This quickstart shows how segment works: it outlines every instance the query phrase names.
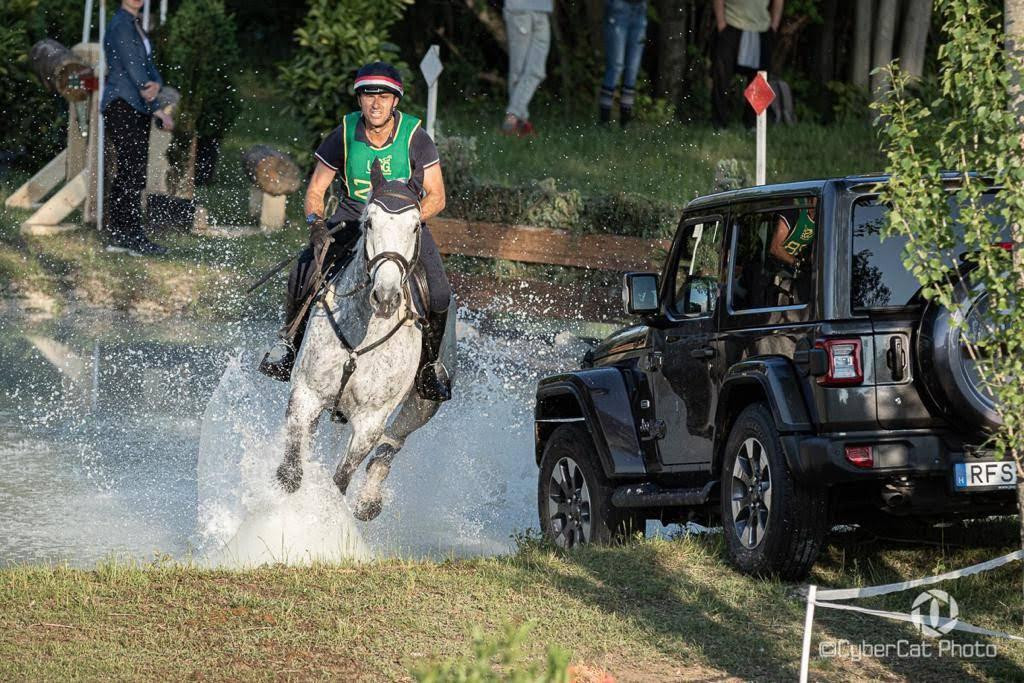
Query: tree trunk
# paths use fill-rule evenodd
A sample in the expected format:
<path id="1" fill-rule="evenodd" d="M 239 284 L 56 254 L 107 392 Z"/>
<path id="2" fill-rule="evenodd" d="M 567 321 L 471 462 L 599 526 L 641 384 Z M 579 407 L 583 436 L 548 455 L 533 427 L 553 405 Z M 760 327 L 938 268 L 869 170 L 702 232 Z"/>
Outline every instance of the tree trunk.
<path id="1" fill-rule="evenodd" d="M 92 68 L 62 44 L 52 39 L 45 39 L 38 42 L 30 49 L 28 59 L 31 70 L 48 89 L 72 101 L 83 101 L 89 97 L 83 79 L 93 75 Z"/>
<path id="2" fill-rule="evenodd" d="M 503 18 L 500 13 L 490 7 L 486 0 L 465 0 L 466 5 L 503 50 L 507 53 L 508 49 L 507 36 Z"/>
<path id="3" fill-rule="evenodd" d="M 927 41 L 931 22 L 932 6 L 932 0 L 909 0 L 902 28 L 902 35 L 900 51 L 900 67 L 915 78 L 922 78 Z"/>
<path id="4" fill-rule="evenodd" d="M 817 58 L 815 66 L 815 70 L 819 83 L 823 86 L 834 79 L 835 63 L 835 35 L 836 17 L 838 6 L 838 0 L 823 0 L 819 11 L 822 18 L 822 23 L 817 42 Z"/>
<path id="5" fill-rule="evenodd" d="M 852 52 L 850 81 L 856 86 L 866 90 L 869 86 L 869 76 L 871 68 L 871 46 L 874 0 L 856 0 L 855 15 L 855 26 Z"/>
<path id="6" fill-rule="evenodd" d="M 893 43 L 895 35 L 898 4 L 897 0 L 879 0 L 875 25 L 874 43 L 872 53 L 872 71 L 887 66 L 892 60 Z M 872 97 L 875 101 L 888 91 L 888 76 L 882 71 L 872 74 L 870 78 Z"/>
<path id="7" fill-rule="evenodd" d="M 687 23 L 688 5 L 678 0 L 659 0 L 658 13 L 660 21 L 658 43 L 658 58 L 657 91 L 660 96 L 668 99 L 679 111 L 682 105 L 683 77 L 686 69 Z"/>
<path id="8" fill-rule="evenodd" d="M 266 145 L 258 144 L 242 152 L 242 162 L 244 170 L 257 187 L 268 194 L 278 196 L 292 193 L 299 189 L 302 179 L 300 169 L 292 159 L 283 153 Z"/>

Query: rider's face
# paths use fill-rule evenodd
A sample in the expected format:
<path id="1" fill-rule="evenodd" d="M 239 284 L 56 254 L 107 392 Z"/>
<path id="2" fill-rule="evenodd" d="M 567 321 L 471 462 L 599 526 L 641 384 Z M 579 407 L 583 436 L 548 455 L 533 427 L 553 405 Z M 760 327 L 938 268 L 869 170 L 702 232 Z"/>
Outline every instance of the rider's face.
<path id="1" fill-rule="evenodd" d="M 359 96 L 359 102 L 363 117 L 373 127 L 381 126 L 386 123 L 396 104 L 397 99 L 395 95 L 390 93 L 364 93 Z"/>

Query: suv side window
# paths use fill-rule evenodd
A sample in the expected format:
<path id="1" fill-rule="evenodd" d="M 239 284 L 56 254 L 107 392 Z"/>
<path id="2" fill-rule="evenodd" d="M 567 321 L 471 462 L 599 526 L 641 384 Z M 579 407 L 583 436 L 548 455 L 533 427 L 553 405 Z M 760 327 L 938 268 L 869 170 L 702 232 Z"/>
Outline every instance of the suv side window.
<path id="1" fill-rule="evenodd" d="M 808 303 L 811 291 L 812 275 L 811 265 L 817 232 L 816 221 L 816 201 L 812 198 L 800 198 L 787 205 L 739 215 L 735 221 L 730 290 L 730 309 L 737 312 L 802 307 Z"/>
<path id="2" fill-rule="evenodd" d="M 697 220 L 685 226 L 683 240 L 675 270 L 672 297 L 669 307 L 670 311 L 678 316 L 699 317 L 712 315 L 716 307 L 721 279 L 721 258 L 725 231 L 721 219 L 715 217 Z"/>

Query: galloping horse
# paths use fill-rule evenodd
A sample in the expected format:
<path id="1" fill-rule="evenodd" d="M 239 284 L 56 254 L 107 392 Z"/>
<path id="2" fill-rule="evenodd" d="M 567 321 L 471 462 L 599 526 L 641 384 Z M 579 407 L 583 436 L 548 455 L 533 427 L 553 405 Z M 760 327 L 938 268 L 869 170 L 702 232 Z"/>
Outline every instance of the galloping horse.
<path id="1" fill-rule="evenodd" d="M 376 452 L 367 467 L 367 478 L 352 511 L 361 521 L 375 518 L 381 510 L 381 484 L 389 474 L 392 461 L 408 435 L 426 423 L 436 412 L 440 404 L 420 397 L 413 387 L 421 352 L 422 320 L 416 311 L 411 286 L 417 266 L 421 223 L 418 194 L 403 182 L 385 180 L 377 163 L 371 173 L 372 190 L 361 219 L 362 237 L 355 243 L 352 261 L 331 280 L 314 308 L 303 345 L 296 360 L 287 412 L 284 459 L 277 471 L 278 480 L 289 493 L 299 489 L 304 461 L 308 458 L 315 427 L 326 408 L 349 421 L 353 429 L 345 452 L 332 479 L 345 496 L 352 474 L 376 447 Z M 447 356 L 446 367 L 454 368 L 454 315 L 450 315 L 441 357 Z M 386 429 L 388 418 L 399 409 L 390 427 Z"/>

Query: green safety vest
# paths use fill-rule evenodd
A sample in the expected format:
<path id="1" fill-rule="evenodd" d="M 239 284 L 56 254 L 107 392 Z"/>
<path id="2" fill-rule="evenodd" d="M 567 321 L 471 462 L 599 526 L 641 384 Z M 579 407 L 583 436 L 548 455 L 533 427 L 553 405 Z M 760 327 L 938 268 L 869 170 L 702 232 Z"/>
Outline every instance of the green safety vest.
<path id="1" fill-rule="evenodd" d="M 389 180 L 408 181 L 412 176 L 412 167 L 410 153 L 410 146 L 413 134 L 422 122 L 418 118 L 399 112 L 395 113 L 395 132 L 391 143 L 378 149 L 365 142 L 356 140 L 355 132 L 362 113 L 357 111 L 346 115 L 343 120 L 343 132 L 345 163 L 345 185 L 348 197 L 365 204 L 371 189 L 370 173 L 373 161 L 379 158 L 383 176 Z"/>
<path id="2" fill-rule="evenodd" d="M 810 217 L 807 209 L 800 209 L 796 223 L 787 235 L 783 244 L 783 247 L 786 252 L 795 257 L 801 256 L 808 246 L 813 242 L 816 232 L 816 226 L 814 221 Z"/>

